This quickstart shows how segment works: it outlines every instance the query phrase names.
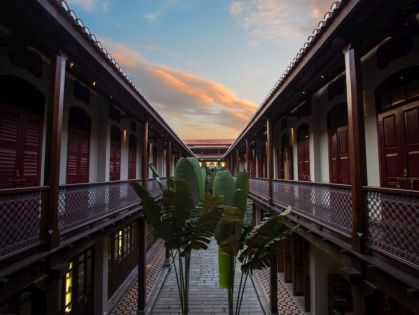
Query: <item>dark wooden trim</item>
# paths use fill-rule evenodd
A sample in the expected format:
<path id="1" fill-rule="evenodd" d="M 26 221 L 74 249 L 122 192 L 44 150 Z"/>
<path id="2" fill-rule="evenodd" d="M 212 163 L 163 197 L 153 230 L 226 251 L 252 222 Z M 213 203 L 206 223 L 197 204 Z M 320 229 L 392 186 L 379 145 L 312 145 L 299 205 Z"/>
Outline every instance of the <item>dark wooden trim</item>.
<path id="1" fill-rule="evenodd" d="M 292 180 L 278 179 L 274 179 L 271 181 L 276 182 L 278 182 L 287 183 L 291 185 L 294 184 L 298 184 L 310 186 L 322 186 L 327 187 L 338 188 L 351 189 L 351 185 L 342 184 L 332 183 L 315 182 L 309 181 L 311 182 L 305 181 Z"/>
<path id="2" fill-rule="evenodd" d="M 149 160 L 148 162 L 149 156 L 149 123 L 147 120 L 143 125 L 143 132 L 142 134 L 143 138 L 142 149 L 142 175 L 143 185 L 145 188 L 146 184 L 146 181 L 148 177 L 148 166 Z"/>
<path id="3" fill-rule="evenodd" d="M 47 144 L 45 163 L 45 181 L 49 188 L 46 208 L 42 215 L 43 219 L 46 219 L 46 224 L 41 224 L 47 229 L 42 231 L 50 249 L 58 246 L 59 242 L 58 214 L 59 192 L 60 163 L 61 161 L 61 144 L 63 124 L 64 89 L 67 57 L 62 55 L 57 55 L 52 58 L 50 84 L 47 115 L 48 115 L 47 124 Z"/>
<path id="4" fill-rule="evenodd" d="M 141 216 L 138 221 L 139 244 L 138 255 L 138 290 L 137 294 L 138 302 L 137 300 L 138 305 L 137 314 L 144 314 L 146 306 L 146 247 L 145 224 L 145 220 L 144 216 Z"/>
<path id="5" fill-rule="evenodd" d="M 47 186 L 38 186 L 34 187 L 25 187 L 19 188 L 1 189 L 0 192 L 0 196 L 9 195 L 20 194 L 25 193 L 40 192 L 44 192 L 49 190 L 49 187 Z"/>
<path id="6" fill-rule="evenodd" d="M 270 279 L 270 307 L 271 313 L 272 315 L 277 314 L 278 314 L 278 278 L 277 257 L 277 252 L 275 246 L 271 248 L 271 258 Z"/>
<path id="7" fill-rule="evenodd" d="M 419 191 L 412 190 L 398 189 L 392 188 L 388 188 L 369 186 L 363 186 L 362 189 L 365 192 L 376 192 L 391 195 L 409 196 L 414 197 L 419 197 Z"/>
<path id="8" fill-rule="evenodd" d="M 348 118 L 349 150 L 350 154 L 350 168 L 352 192 L 352 222 L 353 226 L 352 235 L 352 243 L 353 247 L 363 253 L 366 238 L 367 228 L 367 214 L 362 187 L 367 185 L 367 177 L 365 135 L 364 116 L 361 75 L 361 62 L 358 49 L 351 43 L 344 48 L 345 63 Z"/>

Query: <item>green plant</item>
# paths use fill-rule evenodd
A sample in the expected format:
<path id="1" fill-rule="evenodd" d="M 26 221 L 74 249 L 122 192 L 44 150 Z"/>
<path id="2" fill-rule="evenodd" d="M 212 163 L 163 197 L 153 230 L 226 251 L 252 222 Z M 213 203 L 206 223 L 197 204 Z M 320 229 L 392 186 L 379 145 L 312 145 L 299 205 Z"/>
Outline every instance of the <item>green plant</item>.
<path id="1" fill-rule="evenodd" d="M 174 265 L 182 313 L 188 315 L 189 278 L 191 254 L 192 250 L 203 250 L 207 249 L 222 213 L 222 198 L 205 193 L 205 184 L 206 172 L 199 167 L 198 159 L 192 158 L 181 158 L 176 165 L 174 180 L 169 178 L 167 188 L 162 184 L 156 170 L 151 168 L 163 192 L 162 203 L 158 203 L 151 197 L 147 190 L 137 183 L 131 185 L 143 201 L 144 209 L 147 217 L 150 221 L 158 237 L 164 240 L 166 247 L 169 251 L 173 261 L 178 260 Z"/>
<path id="2" fill-rule="evenodd" d="M 239 314 L 244 295 L 244 291 L 248 277 L 254 270 L 269 267 L 270 263 L 270 256 L 273 246 L 288 235 L 289 231 L 283 224 L 284 217 L 291 211 L 290 208 L 278 215 L 264 221 L 253 230 L 250 226 L 249 216 L 247 212 L 251 210 L 247 197 L 248 191 L 248 174 L 244 172 L 239 173 L 235 181 L 228 170 L 219 172 L 215 175 L 213 190 L 214 194 L 224 198 L 224 210 L 215 233 L 215 237 L 219 246 L 218 256 L 219 266 L 220 287 L 228 290 L 228 296 L 229 314 Z M 235 306 L 234 305 L 234 276 L 237 259 L 241 264 L 241 276 L 237 294 Z"/>

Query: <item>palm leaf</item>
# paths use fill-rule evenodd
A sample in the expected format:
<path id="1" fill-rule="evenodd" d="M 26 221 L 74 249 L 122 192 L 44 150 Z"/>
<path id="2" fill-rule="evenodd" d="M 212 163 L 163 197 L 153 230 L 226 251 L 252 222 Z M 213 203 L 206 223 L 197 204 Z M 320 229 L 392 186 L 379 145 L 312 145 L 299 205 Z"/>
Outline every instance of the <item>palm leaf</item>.
<path id="1" fill-rule="evenodd" d="M 224 204 L 228 206 L 231 206 L 233 202 L 233 199 L 235 191 L 235 184 L 230 172 L 228 170 L 224 170 L 222 171 L 218 171 L 215 176 L 213 186 L 213 191 L 214 195 L 221 196 L 225 197 L 224 198 Z"/>
<path id="2" fill-rule="evenodd" d="M 193 158 L 180 158 L 176 166 L 175 173 L 175 177 L 174 175 L 176 181 L 182 181 L 186 184 L 189 189 L 195 204 L 199 203 L 200 197 L 200 175 L 199 164 L 197 160 Z"/>

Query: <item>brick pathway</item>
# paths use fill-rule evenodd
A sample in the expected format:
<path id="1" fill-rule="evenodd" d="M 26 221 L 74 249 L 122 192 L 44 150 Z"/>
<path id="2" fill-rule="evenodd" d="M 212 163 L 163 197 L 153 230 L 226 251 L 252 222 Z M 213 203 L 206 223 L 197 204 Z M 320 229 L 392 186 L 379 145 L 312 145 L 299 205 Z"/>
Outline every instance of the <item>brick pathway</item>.
<path id="1" fill-rule="evenodd" d="M 214 240 L 207 251 L 193 251 L 191 262 L 190 287 L 190 296 L 189 315 L 200 314 L 228 314 L 227 290 L 220 289 L 218 282 L 218 264 L 217 247 Z M 153 308 L 151 314 L 156 315 L 169 315 L 180 314 L 179 310 L 180 308 L 175 275 L 173 267 L 168 276 Z M 256 293 L 250 279 L 248 279 L 245 291 L 241 313 L 243 315 L 260 315 L 264 314 L 261 307 Z M 240 280 L 240 275 L 239 268 L 236 269 L 236 289 Z"/>
<path id="2" fill-rule="evenodd" d="M 147 268 L 146 274 L 147 284 L 146 290 L 147 300 L 149 300 L 153 287 L 159 276 L 165 259 L 165 251 L 164 244 L 162 241 L 150 256 L 147 260 L 146 268 Z M 112 313 L 112 315 L 132 315 L 136 313 L 137 309 L 137 293 L 138 283 L 139 282 L 135 281 L 128 290 L 120 301 L 115 309 Z"/>
<path id="3" fill-rule="evenodd" d="M 279 315 L 299 315 L 304 314 L 303 310 L 297 300 L 298 297 L 294 297 L 291 292 L 289 287 L 293 286 L 282 281 L 282 274 L 278 273 L 278 309 Z M 270 289 L 269 282 L 270 284 L 270 270 L 268 267 L 267 269 L 255 272 L 255 276 L 259 278 L 263 289 L 269 301 Z"/>

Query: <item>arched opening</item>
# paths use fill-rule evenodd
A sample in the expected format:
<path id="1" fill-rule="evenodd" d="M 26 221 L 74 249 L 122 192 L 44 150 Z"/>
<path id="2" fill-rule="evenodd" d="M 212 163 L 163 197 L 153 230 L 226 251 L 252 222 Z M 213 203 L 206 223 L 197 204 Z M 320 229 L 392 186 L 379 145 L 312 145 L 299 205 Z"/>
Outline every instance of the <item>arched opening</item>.
<path id="1" fill-rule="evenodd" d="M 45 100 L 44 95 L 32 84 L 15 76 L 1 75 L 0 78 L 0 188 L 26 187 L 35 186 L 39 186 L 41 176 L 40 172 L 41 166 L 43 123 L 44 104 Z"/>
<path id="2" fill-rule="evenodd" d="M 327 118 L 329 139 L 329 175 L 331 183 L 350 184 L 349 148 L 348 144 L 349 140 L 348 131 L 348 124 L 347 103 L 342 103 L 333 107 L 328 114 Z"/>
<path id="3" fill-rule="evenodd" d="M 375 95 L 376 97 L 380 159 L 380 169 L 381 185 L 385 187 L 390 187 L 408 189 L 419 190 L 419 66 L 414 66 L 398 71 L 382 82 L 376 90 Z"/>
<path id="4" fill-rule="evenodd" d="M 111 181 L 120 180 L 121 157 L 121 130 L 113 124 L 111 128 L 110 159 L 110 165 L 109 169 L 110 179 Z"/>
<path id="5" fill-rule="evenodd" d="M 310 181 L 310 161 L 309 142 L 310 138 L 309 133 L 309 125 L 305 123 L 301 125 L 297 130 L 297 149 L 298 171 L 298 180 L 303 181 Z"/>
<path id="6" fill-rule="evenodd" d="M 130 135 L 129 138 L 129 142 L 128 163 L 128 179 L 136 179 L 137 175 L 137 171 L 136 173 L 137 167 L 137 139 L 134 135 Z"/>
<path id="7" fill-rule="evenodd" d="M 90 149 L 91 123 L 91 119 L 88 113 L 80 107 L 72 107 L 69 109 L 68 128 L 67 162 L 67 184 L 80 183 L 85 183 L 89 181 Z"/>

